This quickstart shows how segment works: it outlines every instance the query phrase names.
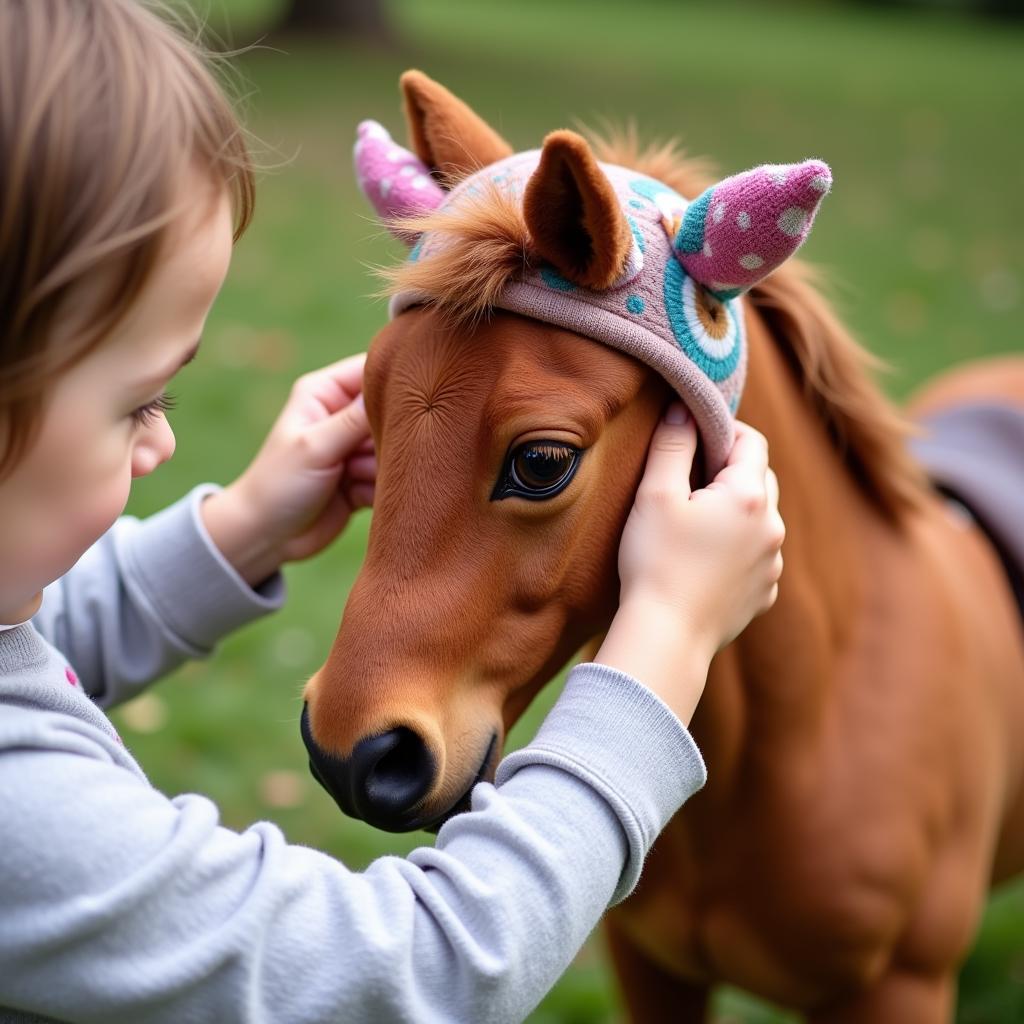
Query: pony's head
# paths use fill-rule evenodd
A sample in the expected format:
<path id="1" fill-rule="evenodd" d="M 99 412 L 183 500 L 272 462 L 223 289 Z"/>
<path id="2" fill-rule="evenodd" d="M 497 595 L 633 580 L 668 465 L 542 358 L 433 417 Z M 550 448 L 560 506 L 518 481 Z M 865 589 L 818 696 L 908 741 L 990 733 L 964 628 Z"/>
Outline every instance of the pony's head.
<path id="1" fill-rule="evenodd" d="M 346 812 L 392 831 L 434 825 L 461 807 L 473 783 L 493 769 L 505 732 L 548 678 L 609 621 L 616 605 L 616 544 L 636 488 L 648 439 L 671 390 L 683 397 L 700 430 L 705 471 L 714 474 L 728 455 L 747 363 L 742 295 L 791 255 L 805 238 L 831 176 L 821 161 L 762 167 L 719 182 L 689 198 L 658 177 L 598 159 L 582 136 L 563 130 L 547 136 L 542 149 L 517 154 L 467 106 L 417 71 L 402 78 L 414 154 L 395 144 L 380 124 L 362 123 L 354 157 L 361 186 L 386 224 L 412 248 L 406 264 L 389 273 L 392 321 L 374 340 L 366 368 L 365 393 L 380 463 L 370 547 L 330 657 L 307 686 L 302 728 L 314 772 Z"/>
<path id="2" fill-rule="evenodd" d="M 721 181 L 688 199 L 666 183 L 636 170 L 597 161 L 586 139 L 566 129 L 548 134 L 541 149 L 516 154 L 460 101 L 418 72 L 408 72 L 402 79 L 415 154 L 396 144 L 382 125 L 368 121 L 359 126 L 354 158 L 359 184 L 386 225 L 411 246 L 408 264 L 393 275 L 392 318 L 415 305 L 436 303 L 469 317 L 498 308 L 556 325 L 616 348 L 655 369 L 682 397 L 698 424 L 709 476 L 722 467 L 733 443 L 733 422 L 747 367 L 739 296 L 767 276 L 797 250 L 809 233 L 818 205 L 831 186 L 830 169 L 818 159 L 794 165 L 766 165 Z M 447 279 L 447 288 L 438 296 L 438 272 Z"/>

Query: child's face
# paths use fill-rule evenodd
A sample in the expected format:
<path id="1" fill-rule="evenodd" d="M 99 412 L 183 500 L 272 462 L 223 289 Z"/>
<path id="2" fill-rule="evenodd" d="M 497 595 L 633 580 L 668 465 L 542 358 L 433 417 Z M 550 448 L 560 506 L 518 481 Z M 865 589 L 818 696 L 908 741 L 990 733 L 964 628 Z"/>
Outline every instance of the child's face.
<path id="1" fill-rule="evenodd" d="M 161 410 L 150 405 L 159 399 L 172 376 L 193 355 L 210 308 L 224 279 L 232 252 L 232 218 L 227 194 L 211 194 L 209 184 L 198 176 L 191 192 L 196 201 L 171 229 L 164 254 L 131 311 L 114 333 L 55 383 L 48 398 L 38 439 L 10 476 L 0 481 L 0 623 L 21 621 L 37 611 L 43 587 L 63 575 L 123 512 L 133 478 L 148 474 L 172 455 L 176 440 Z"/>

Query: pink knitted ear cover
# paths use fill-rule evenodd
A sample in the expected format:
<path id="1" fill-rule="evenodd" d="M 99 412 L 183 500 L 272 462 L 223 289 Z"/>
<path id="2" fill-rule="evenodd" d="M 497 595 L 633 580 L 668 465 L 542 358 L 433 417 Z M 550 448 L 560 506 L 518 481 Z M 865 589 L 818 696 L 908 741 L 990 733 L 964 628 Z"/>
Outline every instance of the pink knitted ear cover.
<path id="1" fill-rule="evenodd" d="M 807 237 L 820 202 L 832 185 L 829 166 L 818 160 L 808 160 L 796 165 L 765 165 L 723 180 L 707 190 L 687 208 L 671 244 L 686 272 L 720 297 L 731 297 L 753 286 L 789 258 Z"/>
<path id="2" fill-rule="evenodd" d="M 440 206 L 444 199 L 445 193 L 433 178 L 425 164 L 413 153 L 395 143 L 384 127 L 374 121 L 368 120 L 359 123 L 354 151 L 354 163 L 359 186 L 382 220 L 397 237 L 410 244 L 414 241 L 406 233 L 392 229 L 392 222 L 399 218 L 428 213 Z"/>

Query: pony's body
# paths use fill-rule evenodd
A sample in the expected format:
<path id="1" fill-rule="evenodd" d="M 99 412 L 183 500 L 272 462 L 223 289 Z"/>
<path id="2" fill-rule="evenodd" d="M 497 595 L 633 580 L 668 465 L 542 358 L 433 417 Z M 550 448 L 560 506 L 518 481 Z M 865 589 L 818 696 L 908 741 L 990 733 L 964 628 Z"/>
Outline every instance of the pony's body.
<path id="1" fill-rule="evenodd" d="M 771 338 L 752 324 L 752 370 L 741 415 L 768 436 L 788 527 L 786 574 L 777 608 L 753 624 L 715 663 L 692 729 L 712 769 L 707 788 L 686 806 L 656 845 L 636 895 L 610 918 L 613 947 L 637 1019 L 658 1020 L 682 999 L 701 1002 L 709 984 L 724 979 L 822 1020 L 942 1021 L 952 1013 L 956 969 L 970 946 L 990 885 L 1024 866 L 1024 749 L 1015 739 L 1024 720 L 1024 656 L 1018 612 L 998 559 L 984 537 L 933 499 L 895 526 L 858 484 L 785 373 Z M 1024 405 L 1024 363 L 1017 363 L 1017 381 L 1002 374 L 1000 391 L 975 395 Z"/>
<path id="2" fill-rule="evenodd" d="M 786 568 L 777 605 L 716 658 L 692 729 L 709 765 L 709 784 L 677 815 L 654 847 L 637 892 L 608 918 L 612 950 L 630 1009 L 638 1021 L 701 1020 L 710 986 L 726 981 L 808 1014 L 812 1021 L 937 1024 L 950 1016 L 958 967 L 970 945 L 990 884 L 1024 867 L 1024 722 L 1024 643 L 1017 608 L 997 557 L 980 532 L 949 513 L 908 456 L 900 418 L 867 379 L 863 357 L 798 270 L 783 268 L 752 290 L 745 308 L 750 370 L 739 415 L 768 436 L 787 527 Z M 415 268 L 429 307 L 404 312 L 377 336 L 367 362 L 365 388 L 380 464 L 369 550 L 329 659 L 307 686 L 307 743 L 344 766 L 370 737 L 385 736 L 403 793 L 412 767 L 426 766 L 404 827 L 442 820 L 495 761 L 501 738 L 560 665 L 607 627 L 617 604 L 616 548 L 669 387 L 653 370 L 604 345 L 551 325 L 500 310 L 477 324 L 451 319 L 449 301 L 461 301 L 448 266 Z M 509 451 L 539 437 L 587 451 L 571 486 L 547 502 L 492 500 Z M 470 138 L 485 163 L 505 145 L 472 124 L 460 134 L 459 121 L 472 116 L 418 84 L 412 105 L 413 133 L 430 133 L 435 103 L 445 116 L 420 150 L 430 167 L 448 166 Z M 920 404 L 929 411 L 960 399 L 986 397 L 1024 406 L 1024 362 L 948 379 Z M 694 170 L 662 152 L 604 154 L 695 196 Z M 461 250 L 478 286 L 494 296 L 515 261 L 487 276 L 486 246 Z M 522 231 L 515 212 L 502 207 L 491 220 L 511 256 Z M 464 218 L 449 226 L 479 241 Z"/>

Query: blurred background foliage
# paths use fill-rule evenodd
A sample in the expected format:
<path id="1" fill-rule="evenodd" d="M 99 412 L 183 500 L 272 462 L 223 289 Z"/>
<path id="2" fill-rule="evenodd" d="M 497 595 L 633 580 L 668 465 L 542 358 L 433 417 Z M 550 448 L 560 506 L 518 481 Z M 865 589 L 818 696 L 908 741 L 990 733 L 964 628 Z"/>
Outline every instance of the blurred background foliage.
<path id="1" fill-rule="evenodd" d="M 354 184 L 350 153 L 357 121 L 376 117 L 404 140 L 396 77 L 417 65 L 467 100 L 520 149 L 538 145 L 546 131 L 574 123 L 635 119 L 644 137 L 680 136 L 689 152 L 711 156 L 724 176 L 757 164 L 821 156 L 832 165 L 836 181 L 803 254 L 831 271 L 842 313 L 865 344 L 893 366 L 884 385 L 899 399 L 930 374 L 963 359 L 1020 349 L 1024 340 L 1024 139 L 1024 25 L 1017 0 L 909 0 L 899 3 L 612 0 L 389 0 L 172 0 L 202 17 L 221 45 L 248 48 L 236 60 L 246 114 L 263 164 L 255 224 L 236 250 L 232 272 L 208 325 L 200 357 L 178 381 L 177 454 L 173 462 L 137 485 L 129 511 L 146 516 L 202 480 L 228 481 L 244 467 L 279 409 L 295 376 L 365 347 L 386 316 L 368 267 L 401 258 L 401 249 L 373 222 Z M 298 729 L 301 685 L 327 652 L 364 548 L 370 516 L 362 512 L 343 537 L 318 560 L 288 568 L 289 601 L 285 610 L 229 639 L 209 663 L 186 666 L 167 683 L 114 714 L 155 784 L 169 792 L 196 790 L 214 797 L 232 828 L 268 817 L 294 841 L 327 850 L 357 869 L 384 852 L 403 853 L 429 836 L 388 836 L 345 819 L 308 775 Z M 1024 884 L 996 896 L 961 978 L 960 1024 L 1008 1024 L 1024 1020 Z M 616 996 L 596 937 L 530 1021 L 592 1024 L 618 1019 Z M 716 1002 L 719 1022 L 776 1022 L 791 1019 L 734 991 Z M 551 686 L 513 735 L 513 744 L 528 739 L 555 692 Z"/>

